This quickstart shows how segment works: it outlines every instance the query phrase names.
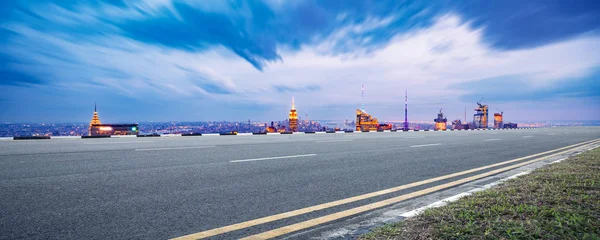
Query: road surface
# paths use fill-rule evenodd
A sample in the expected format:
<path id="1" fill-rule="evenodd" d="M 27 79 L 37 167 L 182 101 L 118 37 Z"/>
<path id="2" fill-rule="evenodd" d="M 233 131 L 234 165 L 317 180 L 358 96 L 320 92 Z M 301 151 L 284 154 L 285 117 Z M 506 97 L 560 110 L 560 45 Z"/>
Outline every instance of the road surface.
<path id="1" fill-rule="evenodd" d="M 600 127 L 566 127 L 557 128 L 492 131 L 401 132 L 227 136 L 85 139 L 54 139 L 50 140 L 0 141 L 0 239 L 168 239 L 205 231 L 276 214 L 313 206 L 505 161 L 600 138 Z M 451 179 L 378 196 L 212 236 L 213 239 L 232 239 L 244 237 L 416 191 L 455 180 Z"/>

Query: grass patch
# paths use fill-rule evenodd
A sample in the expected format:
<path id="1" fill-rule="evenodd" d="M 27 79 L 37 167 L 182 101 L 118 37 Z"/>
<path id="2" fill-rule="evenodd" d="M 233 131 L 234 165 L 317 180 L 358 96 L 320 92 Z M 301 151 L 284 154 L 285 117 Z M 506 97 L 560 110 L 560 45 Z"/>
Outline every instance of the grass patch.
<path id="1" fill-rule="evenodd" d="M 419 215 L 401 222 L 380 227 L 359 238 L 364 240 L 385 239 L 600 239 L 600 148 L 570 158 L 564 161 L 538 169 L 527 175 L 506 182 L 496 187 L 460 199 L 445 206 L 426 210 Z"/>

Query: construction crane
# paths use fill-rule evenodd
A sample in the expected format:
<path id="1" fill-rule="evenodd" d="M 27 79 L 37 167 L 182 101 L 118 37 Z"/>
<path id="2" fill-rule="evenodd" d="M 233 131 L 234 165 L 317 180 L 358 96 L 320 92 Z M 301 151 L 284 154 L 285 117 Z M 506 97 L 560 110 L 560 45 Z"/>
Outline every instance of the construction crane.
<path id="1" fill-rule="evenodd" d="M 503 113 L 503 111 L 497 108 L 496 109 L 501 112 L 501 116 Z"/>

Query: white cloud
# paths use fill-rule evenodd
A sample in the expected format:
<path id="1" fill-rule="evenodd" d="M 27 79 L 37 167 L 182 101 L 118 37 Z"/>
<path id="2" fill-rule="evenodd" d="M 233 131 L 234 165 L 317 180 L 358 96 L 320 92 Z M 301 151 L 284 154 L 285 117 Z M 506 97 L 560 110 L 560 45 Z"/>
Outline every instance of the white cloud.
<path id="1" fill-rule="evenodd" d="M 490 47 L 484 42 L 482 29 L 473 29 L 456 15 L 441 16 L 431 27 L 397 35 L 386 45 L 376 50 L 368 51 L 351 41 L 348 45 L 357 47 L 350 55 L 333 55 L 326 51 L 346 39 L 346 34 L 362 32 L 389 24 L 391 19 L 372 19 L 363 25 L 354 25 L 343 28 L 317 45 L 305 47 L 299 51 L 280 49 L 283 61 L 270 62 L 262 72 L 255 69 L 252 65 L 223 47 L 217 47 L 198 53 L 194 53 L 147 44 L 120 36 L 101 36 L 92 42 L 85 40 L 79 41 L 57 35 L 52 36 L 23 25 L 11 25 L 10 29 L 18 34 L 3 51 L 15 57 L 27 56 L 31 62 L 28 72 L 50 79 L 60 85 L 90 88 L 90 85 L 73 83 L 88 82 L 103 85 L 125 94 L 142 97 L 158 93 L 163 98 L 193 98 L 197 95 L 206 96 L 215 101 L 250 102 L 287 107 L 290 97 L 295 94 L 298 106 L 304 108 L 301 112 L 325 112 L 322 106 L 340 106 L 351 116 L 352 108 L 360 106 L 360 84 L 365 83 L 367 108 L 382 104 L 375 114 L 384 119 L 400 119 L 404 88 L 409 90 L 411 104 L 430 109 L 432 118 L 438 108 L 443 107 L 462 114 L 463 104 L 457 99 L 465 92 L 449 87 L 455 84 L 501 76 L 520 75 L 529 76 L 534 86 L 544 88 L 558 80 L 587 74 L 588 69 L 600 65 L 600 38 L 588 36 L 526 50 L 501 51 Z M 322 90 L 314 92 L 275 92 L 273 85 L 295 86 L 299 87 L 318 85 Z M 211 84 L 234 93 L 229 95 L 209 93 L 201 84 Z M 62 55 L 66 61 L 46 56 L 51 52 Z M 190 77 L 190 70 L 197 72 L 199 76 Z M 328 119 L 336 116 L 321 116 Z"/>

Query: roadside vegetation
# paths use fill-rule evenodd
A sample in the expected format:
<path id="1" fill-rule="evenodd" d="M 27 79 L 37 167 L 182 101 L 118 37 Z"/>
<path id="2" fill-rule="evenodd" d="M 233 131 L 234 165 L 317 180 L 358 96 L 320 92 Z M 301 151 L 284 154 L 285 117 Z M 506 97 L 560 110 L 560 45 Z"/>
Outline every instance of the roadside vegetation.
<path id="1" fill-rule="evenodd" d="M 600 239 L 600 147 L 570 158 L 562 162 L 550 165 L 536 170 L 530 174 L 508 181 L 496 187 L 463 198 L 446 206 L 427 210 L 419 215 L 401 222 L 384 226 L 362 236 L 363 240 L 380 239 Z"/>

